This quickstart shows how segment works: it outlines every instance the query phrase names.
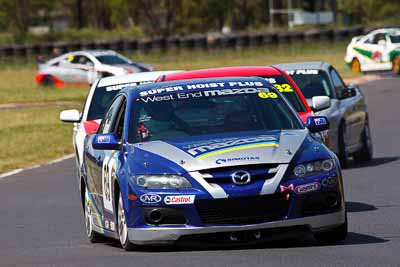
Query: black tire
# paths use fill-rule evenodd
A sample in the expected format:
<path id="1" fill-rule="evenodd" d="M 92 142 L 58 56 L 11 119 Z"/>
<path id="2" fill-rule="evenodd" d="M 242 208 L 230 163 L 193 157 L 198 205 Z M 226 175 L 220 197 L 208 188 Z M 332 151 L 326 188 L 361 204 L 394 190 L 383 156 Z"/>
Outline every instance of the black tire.
<path id="1" fill-rule="evenodd" d="M 91 243 L 97 243 L 103 241 L 104 239 L 102 235 L 94 231 L 93 226 L 93 219 L 90 202 L 89 200 L 88 193 L 84 187 L 85 191 L 83 195 L 84 195 L 84 216 L 85 224 L 86 234 L 88 238 Z"/>
<path id="2" fill-rule="evenodd" d="M 328 231 L 326 231 L 314 234 L 316 240 L 321 244 L 335 244 L 345 240 L 347 236 L 348 232 L 348 224 L 347 215 L 346 213 L 346 218 L 344 223 L 343 224 Z"/>
<path id="3" fill-rule="evenodd" d="M 50 87 L 54 87 L 55 83 L 53 78 L 49 75 L 45 75 L 42 79 L 41 84 L 43 85 L 41 86 Z"/>
<path id="4" fill-rule="evenodd" d="M 363 147 L 357 152 L 353 155 L 355 160 L 359 162 L 367 162 L 372 160 L 373 156 L 373 148 L 371 136 L 370 131 L 369 123 L 367 122 L 364 127 L 361 138 Z"/>
<path id="5" fill-rule="evenodd" d="M 340 163 L 342 168 L 347 168 L 349 165 L 349 156 L 347 152 L 346 153 L 345 134 L 345 128 L 344 123 L 342 123 L 339 128 L 338 141 L 338 155 Z"/>
<path id="6" fill-rule="evenodd" d="M 116 212 L 117 222 L 117 231 L 121 245 L 126 251 L 130 251 L 134 250 L 136 246 L 129 241 L 128 234 L 128 229 L 126 223 L 126 219 L 124 210 L 123 205 L 122 196 L 120 192 L 118 192 L 118 196 L 117 209 L 116 207 L 117 213 Z"/>
<path id="7" fill-rule="evenodd" d="M 400 74 L 400 56 L 398 55 L 397 55 L 393 58 L 392 65 L 392 69 L 393 73 L 398 74 Z"/>

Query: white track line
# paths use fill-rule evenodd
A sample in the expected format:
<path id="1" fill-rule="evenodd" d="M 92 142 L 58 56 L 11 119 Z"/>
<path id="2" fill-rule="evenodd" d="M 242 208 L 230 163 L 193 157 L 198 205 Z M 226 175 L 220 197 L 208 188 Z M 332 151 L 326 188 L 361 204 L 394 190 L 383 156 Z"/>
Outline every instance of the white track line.
<path id="1" fill-rule="evenodd" d="M 47 166 L 58 163 L 67 159 L 73 158 L 74 156 L 74 154 L 71 154 L 67 155 L 49 162 L 42 164 L 31 166 L 32 167 L 22 168 L 16 169 L 6 173 L 0 174 L 0 180 L 7 177 L 14 175 L 23 171 L 35 169 L 41 167 Z"/>

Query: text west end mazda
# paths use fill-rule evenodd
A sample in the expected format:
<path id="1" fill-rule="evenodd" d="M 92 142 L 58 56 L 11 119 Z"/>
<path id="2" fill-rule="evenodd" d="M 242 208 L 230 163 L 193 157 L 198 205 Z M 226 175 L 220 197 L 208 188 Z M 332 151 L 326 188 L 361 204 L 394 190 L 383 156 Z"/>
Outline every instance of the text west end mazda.
<path id="1" fill-rule="evenodd" d="M 305 128 L 293 109 L 279 91 L 266 81 L 259 78 L 233 78 L 226 79 L 202 79 L 160 83 L 127 88 L 118 93 L 102 121 L 98 133 L 86 137 L 84 161 L 80 186 L 87 233 L 92 243 L 104 235 L 119 239 L 123 247 L 128 250 L 140 244 L 162 244 L 191 239 L 210 238 L 234 242 L 261 241 L 268 237 L 272 231 L 290 232 L 298 228 L 311 230 L 320 242 L 336 242 L 344 239 L 348 233 L 341 172 L 336 156 L 322 144 L 311 137 L 310 132 L 326 130 L 329 121 L 324 117 L 310 117 Z"/>

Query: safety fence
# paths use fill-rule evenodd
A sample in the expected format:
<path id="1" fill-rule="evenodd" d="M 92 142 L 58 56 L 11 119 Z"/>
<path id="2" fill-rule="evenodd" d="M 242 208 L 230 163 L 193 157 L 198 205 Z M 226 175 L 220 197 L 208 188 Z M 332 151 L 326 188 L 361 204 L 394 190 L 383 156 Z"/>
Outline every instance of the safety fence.
<path id="1" fill-rule="evenodd" d="M 109 49 L 121 51 L 140 51 L 149 52 L 152 50 L 165 50 L 185 48 L 190 49 L 202 49 L 225 48 L 259 46 L 271 44 L 305 43 L 323 41 L 327 41 L 331 42 L 349 40 L 351 37 L 369 32 L 373 28 L 359 27 L 341 29 L 323 29 L 303 31 L 284 32 L 270 33 L 270 32 L 211 35 L 200 35 L 181 37 L 177 37 L 146 39 L 126 39 L 107 41 L 89 41 L 61 42 L 19 45 L 17 44 L 0 46 L 0 57 L 20 57 L 36 55 L 48 55 L 64 53 L 70 51 L 96 49 Z"/>

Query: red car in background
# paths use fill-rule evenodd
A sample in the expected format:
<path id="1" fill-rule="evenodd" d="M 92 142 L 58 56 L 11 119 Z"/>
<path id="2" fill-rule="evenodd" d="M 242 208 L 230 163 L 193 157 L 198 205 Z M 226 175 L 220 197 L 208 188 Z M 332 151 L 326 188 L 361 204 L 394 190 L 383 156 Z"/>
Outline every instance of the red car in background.
<path id="1" fill-rule="evenodd" d="M 159 77 L 156 82 L 204 78 L 232 77 L 253 76 L 261 77 L 268 81 L 286 96 L 301 118 L 304 123 L 305 123 L 308 117 L 313 115 L 313 111 L 302 94 L 300 90 L 290 76 L 283 71 L 275 67 L 255 66 L 247 66 L 245 67 L 233 67 L 215 68 L 187 71 L 164 75 Z"/>

